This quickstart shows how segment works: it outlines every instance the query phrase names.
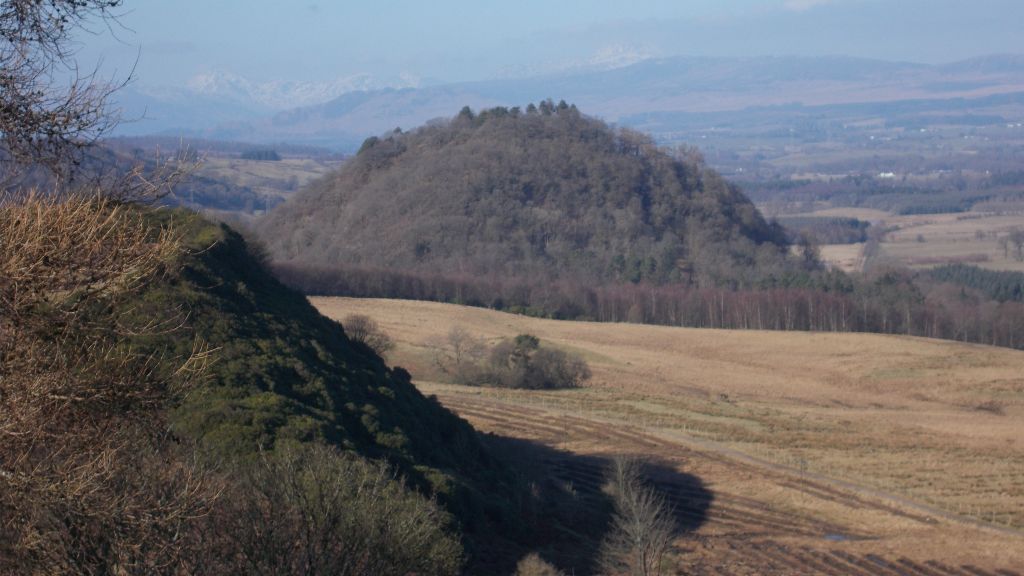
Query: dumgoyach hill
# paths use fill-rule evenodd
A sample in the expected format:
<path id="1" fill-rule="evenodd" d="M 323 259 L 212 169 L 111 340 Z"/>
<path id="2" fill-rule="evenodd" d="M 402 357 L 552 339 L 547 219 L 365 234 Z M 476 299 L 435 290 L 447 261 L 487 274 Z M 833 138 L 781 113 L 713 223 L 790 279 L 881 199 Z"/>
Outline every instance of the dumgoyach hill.
<path id="1" fill-rule="evenodd" d="M 670 152 L 656 147 L 648 137 L 634 131 L 617 129 L 580 113 L 574 106 L 547 101 L 524 110 L 496 108 L 475 114 L 467 108 L 449 121 L 439 121 L 417 129 L 368 139 L 354 158 L 337 172 L 320 180 L 271 213 L 260 226 L 275 261 L 310 268 L 380 269 L 431 276 L 539 281 L 685 283 L 700 285 L 750 285 L 766 274 L 781 274 L 794 264 L 786 259 L 787 245 L 782 229 L 766 222 L 751 202 L 735 187 L 704 166 L 696 153 L 686 149 Z"/>
<path id="2" fill-rule="evenodd" d="M 311 294 L 420 299 L 462 303 L 550 317 L 721 328 L 879 332 L 964 340 L 1011 347 L 1024 347 L 1024 304 L 987 294 L 972 283 L 979 274 L 935 276 L 908 270 L 877 270 L 858 276 L 824 268 L 812 240 L 764 219 L 747 197 L 706 165 L 692 148 L 662 149 L 641 133 L 612 127 L 565 104 L 546 101 L 525 110 L 497 108 L 474 113 L 467 108 L 453 118 L 367 140 L 357 155 L 334 173 L 314 183 L 271 212 L 260 226 L 276 271 L 285 282 Z"/>

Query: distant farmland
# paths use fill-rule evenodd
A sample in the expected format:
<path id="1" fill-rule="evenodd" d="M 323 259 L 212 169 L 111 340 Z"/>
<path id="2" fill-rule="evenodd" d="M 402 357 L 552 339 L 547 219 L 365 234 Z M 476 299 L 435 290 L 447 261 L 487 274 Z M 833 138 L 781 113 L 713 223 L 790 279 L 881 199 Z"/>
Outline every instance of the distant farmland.
<path id="1" fill-rule="evenodd" d="M 485 431 L 538 441 L 569 454 L 595 458 L 616 453 L 642 454 L 701 481 L 706 493 L 666 476 L 661 485 L 679 510 L 707 510 L 677 543 L 680 566 L 686 573 L 959 574 L 1014 574 L 1024 566 L 1024 472 L 1024 352 L 916 338 L 874 335 L 705 330 L 540 320 L 474 308 L 422 302 L 317 298 L 312 301 L 325 314 L 336 319 L 354 313 L 372 316 L 398 343 L 389 361 L 409 369 L 418 385 Z M 526 332 L 585 357 L 595 375 L 585 388 L 552 392 L 529 392 L 451 385 L 434 361 L 439 340 L 455 325 L 489 342 Z M 581 492 L 599 489 L 601 469 L 584 459 L 552 459 L 544 463 L 552 477 L 562 479 Z"/>
<path id="2" fill-rule="evenodd" d="M 989 212 L 985 211 L 913 215 L 894 215 L 879 211 L 854 208 L 831 208 L 806 214 L 806 216 L 858 218 L 872 222 L 876 228 L 890 228 L 873 254 L 867 260 L 867 266 L 888 266 L 918 268 L 926 268 L 955 263 L 969 264 L 993 270 L 1024 271 L 1024 254 L 1017 254 L 1013 245 L 1005 246 L 1000 241 L 1015 231 L 1024 230 L 1024 212 L 1018 211 Z M 821 252 L 823 260 L 847 271 L 860 270 L 865 263 L 864 244 L 822 245 Z"/>

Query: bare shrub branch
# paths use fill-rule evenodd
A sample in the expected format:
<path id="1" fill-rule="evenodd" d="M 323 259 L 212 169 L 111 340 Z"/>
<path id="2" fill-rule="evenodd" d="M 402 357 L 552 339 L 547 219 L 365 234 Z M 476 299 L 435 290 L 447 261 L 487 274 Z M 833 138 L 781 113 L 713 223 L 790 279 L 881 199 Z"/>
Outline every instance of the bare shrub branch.
<path id="1" fill-rule="evenodd" d="M 189 358 L 165 358 L 136 349 L 129 338 L 181 328 L 177 310 L 169 309 L 164 320 L 131 317 L 123 311 L 145 286 L 180 263 L 181 242 L 173 230 L 148 226 L 142 210 L 95 196 L 59 199 L 29 195 L 26 199 L 0 201 L 0 573 L 67 574 L 125 573 L 180 574 L 191 562 L 188 524 L 207 513 L 217 494 L 209 489 L 208 475 L 167 439 L 164 411 L 169 400 L 200 375 L 210 353 L 200 341 Z"/>
<path id="2" fill-rule="evenodd" d="M 123 85 L 99 80 L 96 72 L 82 74 L 75 61 L 71 35 L 92 20 L 109 21 L 117 16 L 112 12 L 121 4 L 121 0 L 9 0 L 0 4 L 0 145 L 0 182 L 8 182 L 27 167 L 42 167 L 58 177 L 67 177 L 80 163 L 83 151 L 117 123 L 118 117 L 105 106 L 111 94 Z"/>
<path id="3" fill-rule="evenodd" d="M 217 550 L 232 552 L 220 555 L 223 564 L 216 569 L 222 573 L 262 575 L 296 574 L 341 576 L 371 574 L 456 574 L 461 566 L 461 545 L 444 527 L 451 521 L 438 505 L 405 488 L 388 467 L 322 446 L 291 446 L 263 456 L 256 466 L 243 469 L 210 522 L 210 530 L 205 539 Z"/>
<path id="4" fill-rule="evenodd" d="M 394 347 L 394 342 L 379 326 L 376 321 L 368 316 L 359 314 L 347 315 L 341 322 L 348 337 L 353 341 L 365 344 L 381 357 L 385 357 Z"/>

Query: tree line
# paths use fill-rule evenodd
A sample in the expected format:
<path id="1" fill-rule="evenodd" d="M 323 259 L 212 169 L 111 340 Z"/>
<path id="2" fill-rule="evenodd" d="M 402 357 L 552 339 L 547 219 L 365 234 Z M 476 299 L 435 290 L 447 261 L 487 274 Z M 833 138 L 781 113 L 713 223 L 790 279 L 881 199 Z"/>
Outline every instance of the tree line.
<path id="1" fill-rule="evenodd" d="M 1024 302 L 1009 300 L 1000 302 L 969 286 L 940 281 L 904 270 L 890 270 L 856 279 L 839 273 L 809 274 L 801 280 L 743 289 L 670 284 L 627 283 L 596 285 L 570 280 L 535 283 L 491 277 L 433 275 L 372 268 L 316 268 L 277 263 L 273 270 L 284 282 L 308 294 L 411 299 L 464 304 L 542 317 L 610 322 L 628 322 L 699 328 L 842 332 L 864 332 L 920 336 L 1024 349 Z"/>

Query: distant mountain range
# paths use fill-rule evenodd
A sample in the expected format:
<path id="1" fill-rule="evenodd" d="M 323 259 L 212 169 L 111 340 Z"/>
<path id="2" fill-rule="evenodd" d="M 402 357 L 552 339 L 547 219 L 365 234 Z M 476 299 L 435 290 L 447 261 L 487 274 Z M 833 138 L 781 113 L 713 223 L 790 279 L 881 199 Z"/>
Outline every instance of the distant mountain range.
<path id="1" fill-rule="evenodd" d="M 673 125 L 649 125 L 650 118 L 670 118 L 682 114 L 740 111 L 756 107 L 795 105 L 809 106 L 983 97 L 1024 91 L 1024 56 L 994 55 L 943 65 L 931 65 L 841 57 L 781 57 L 725 58 L 694 57 L 644 58 L 641 52 L 622 50 L 590 65 L 532 76 L 426 86 L 411 78 L 384 80 L 362 75 L 321 83 L 275 81 L 259 83 L 226 73 L 202 75 L 173 90 L 130 88 L 118 95 L 126 122 L 119 133 L 136 135 L 157 133 L 259 142 L 284 142 L 320 145 L 351 151 L 367 137 L 398 128 L 409 129 L 439 117 L 447 117 L 462 107 L 521 106 L 547 98 L 564 99 L 609 121 L 629 124 L 632 118 L 645 118 L 644 129 L 656 134 L 671 134 Z"/>

